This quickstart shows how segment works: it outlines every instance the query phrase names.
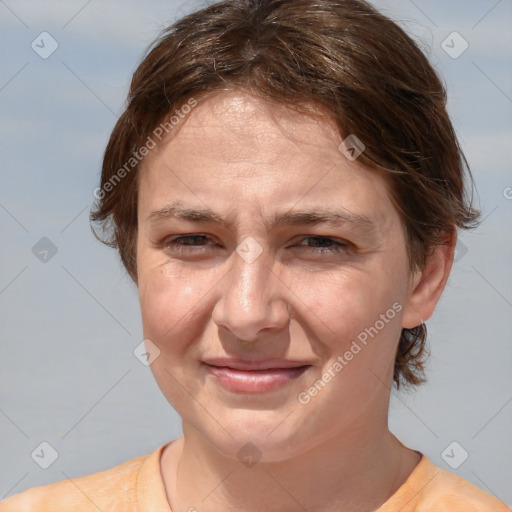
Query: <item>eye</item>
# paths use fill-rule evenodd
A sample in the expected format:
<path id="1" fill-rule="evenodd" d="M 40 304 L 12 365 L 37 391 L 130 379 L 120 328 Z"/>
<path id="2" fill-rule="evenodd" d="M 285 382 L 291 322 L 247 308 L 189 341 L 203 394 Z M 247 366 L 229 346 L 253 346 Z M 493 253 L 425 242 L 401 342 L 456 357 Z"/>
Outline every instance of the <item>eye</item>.
<path id="1" fill-rule="evenodd" d="M 173 252 L 180 253 L 187 253 L 192 254 L 205 253 L 208 249 L 206 244 L 213 241 L 205 235 L 193 234 L 191 235 L 182 235 L 172 238 L 165 239 L 162 244 L 165 248 Z"/>
<path id="2" fill-rule="evenodd" d="M 311 251 L 309 252 L 324 253 L 337 253 L 345 251 L 349 248 L 349 243 L 342 240 L 328 237 L 318 236 L 310 236 L 303 238 L 301 242 L 308 241 L 313 243 L 306 245 L 299 244 L 295 247 L 299 247 Z"/>
<path id="3" fill-rule="evenodd" d="M 216 244 L 210 237 L 200 234 L 191 234 L 189 235 L 182 235 L 167 238 L 160 244 L 167 250 L 175 254 L 181 254 L 196 255 L 205 254 L 210 251 Z M 303 250 L 307 252 L 319 254 L 331 254 L 340 253 L 348 250 L 350 245 L 349 243 L 343 240 L 329 237 L 319 236 L 306 236 L 291 248 Z"/>

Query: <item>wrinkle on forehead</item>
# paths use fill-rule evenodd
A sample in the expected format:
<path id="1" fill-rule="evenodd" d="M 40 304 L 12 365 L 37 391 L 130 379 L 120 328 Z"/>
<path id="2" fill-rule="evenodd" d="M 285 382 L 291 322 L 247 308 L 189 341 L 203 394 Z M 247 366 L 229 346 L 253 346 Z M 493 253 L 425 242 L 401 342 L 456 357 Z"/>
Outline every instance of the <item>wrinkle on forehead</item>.
<path id="1" fill-rule="evenodd" d="M 154 159 L 148 170 L 152 175 L 151 210 L 162 210 L 172 199 L 172 181 L 187 194 L 190 190 L 197 199 L 207 201 L 203 205 L 211 208 L 223 199 L 225 203 L 222 209 L 238 210 L 237 218 L 244 212 L 250 212 L 249 219 L 256 210 L 269 214 L 275 205 L 294 205 L 300 199 L 300 207 L 314 208 L 324 206 L 342 207 L 375 217 L 383 217 L 391 214 L 379 177 L 356 161 L 350 162 L 339 150 L 340 137 L 334 121 L 327 115 L 321 114 L 312 116 L 266 100 L 243 91 L 224 91 L 211 95 L 198 104 L 184 121 L 179 133 L 164 146 L 161 154 Z"/>
<path id="2" fill-rule="evenodd" d="M 332 153 L 337 150 L 341 137 L 334 120 L 322 107 L 311 105 L 311 113 L 299 112 L 287 105 L 265 99 L 243 90 L 218 91 L 202 99 L 199 103 L 184 120 L 177 131 L 169 133 L 159 146 L 170 144 L 179 133 L 180 143 L 207 138 L 222 131 L 232 136 L 233 144 L 238 144 L 241 150 L 246 146 L 257 144 L 261 150 L 271 151 L 272 147 L 270 141 L 284 137 L 297 148 L 304 150 L 304 146 L 324 150 Z"/>

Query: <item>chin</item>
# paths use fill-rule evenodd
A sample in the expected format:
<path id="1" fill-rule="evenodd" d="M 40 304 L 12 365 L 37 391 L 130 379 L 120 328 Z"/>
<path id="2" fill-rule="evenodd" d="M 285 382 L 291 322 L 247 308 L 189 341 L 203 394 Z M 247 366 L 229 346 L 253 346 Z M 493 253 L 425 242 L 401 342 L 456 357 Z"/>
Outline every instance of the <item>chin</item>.
<path id="1" fill-rule="evenodd" d="M 308 438 L 307 434 L 293 422 L 286 424 L 282 420 L 287 415 L 275 415 L 267 421 L 261 421 L 261 411 L 247 411 L 252 413 L 252 420 L 248 417 L 246 421 L 235 421 L 223 423 L 224 429 L 216 429 L 212 432 L 202 431 L 202 435 L 219 454 L 229 459 L 238 460 L 249 467 L 258 462 L 280 462 L 301 455 L 316 445 L 314 437 Z"/>

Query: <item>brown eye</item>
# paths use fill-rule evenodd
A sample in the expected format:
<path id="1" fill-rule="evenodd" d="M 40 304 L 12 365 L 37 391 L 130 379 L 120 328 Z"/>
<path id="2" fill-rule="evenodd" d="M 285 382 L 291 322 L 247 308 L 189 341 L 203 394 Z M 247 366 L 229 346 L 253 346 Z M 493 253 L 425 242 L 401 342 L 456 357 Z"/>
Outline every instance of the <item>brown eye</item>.
<path id="1" fill-rule="evenodd" d="M 195 253 L 204 253 L 208 250 L 207 243 L 212 240 L 204 235 L 182 235 L 164 240 L 163 245 L 165 248 L 173 252 L 194 254 Z"/>
<path id="2" fill-rule="evenodd" d="M 308 236 L 301 241 L 308 241 L 313 242 L 307 245 L 299 244 L 298 247 L 305 248 L 310 250 L 314 252 L 323 253 L 335 253 L 344 251 L 348 248 L 349 244 L 342 240 L 332 238 L 328 237 L 314 236 Z"/>

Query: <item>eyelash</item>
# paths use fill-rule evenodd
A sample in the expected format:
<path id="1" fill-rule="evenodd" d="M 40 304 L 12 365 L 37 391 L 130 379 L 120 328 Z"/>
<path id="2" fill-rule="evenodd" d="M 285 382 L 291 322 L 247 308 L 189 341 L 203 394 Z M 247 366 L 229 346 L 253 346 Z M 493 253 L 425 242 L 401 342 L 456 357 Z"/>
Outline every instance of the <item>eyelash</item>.
<path id="1" fill-rule="evenodd" d="M 210 238 L 204 235 L 182 235 L 172 239 L 167 239 L 162 242 L 162 245 L 166 248 L 179 253 L 189 252 L 187 253 L 205 253 L 204 245 L 199 246 L 191 244 L 181 243 L 180 240 L 195 239 L 211 240 Z M 338 239 L 322 236 L 306 236 L 301 240 L 320 240 L 329 242 L 333 245 L 329 247 L 323 246 L 318 247 L 310 246 L 299 246 L 299 247 L 311 249 L 312 252 L 320 254 L 330 253 L 334 254 L 346 251 L 349 245 L 348 243 Z"/>

